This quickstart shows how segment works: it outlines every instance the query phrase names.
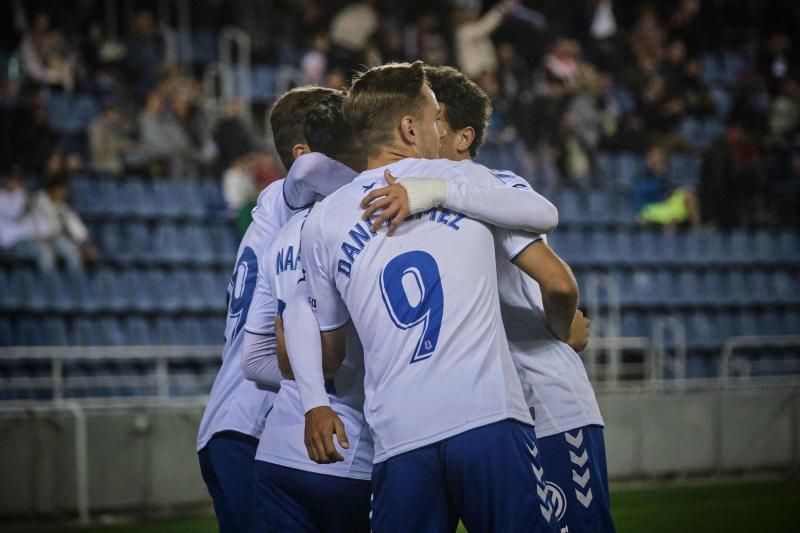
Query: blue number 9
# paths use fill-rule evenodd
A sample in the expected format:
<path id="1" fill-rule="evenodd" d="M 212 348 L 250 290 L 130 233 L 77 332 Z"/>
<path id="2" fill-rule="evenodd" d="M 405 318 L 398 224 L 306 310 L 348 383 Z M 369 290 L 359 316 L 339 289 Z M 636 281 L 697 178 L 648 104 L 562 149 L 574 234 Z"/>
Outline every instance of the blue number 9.
<path id="1" fill-rule="evenodd" d="M 422 251 L 412 251 L 401 254 L 390 261 L 382 271 L 380 281 L 383 300 L 389 314 L 395 326 L 403 330 L 422 324 L 422 333 L 418 341 L 410 364 L 430 357 L 436 349 L 443 317 L 443 293 L 440 274 L 436 260 L 429 254 Z"/>

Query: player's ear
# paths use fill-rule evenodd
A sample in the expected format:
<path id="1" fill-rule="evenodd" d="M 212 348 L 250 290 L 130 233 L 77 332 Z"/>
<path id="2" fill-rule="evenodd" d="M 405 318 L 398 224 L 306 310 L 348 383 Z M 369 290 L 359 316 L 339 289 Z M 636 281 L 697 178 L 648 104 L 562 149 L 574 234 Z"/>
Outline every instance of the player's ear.
<path id="1" fill-rule="evenodd" d="M 416 140 L 414 119 L 411 115 L 407 115 L 402 117 L 400 125 L 400 131 L 401 137 L 404 143 L 412 145 L 416 144 Z"/>
<path id="2" fill-rule="evenodd" d="M 307 144 L 295 144 L 292 149 L 292 155 L 295 160 L 302 155 L 313 152 Z"/>
<path id="3" fill-rule="evenodd" d="M 468 151 L 471 145 L 475 139 L 475 130 L 471 126 L 467 126 L 469 127 L 464 128 L 458 132 L 457 143 L 456 147 L 459 152 L 464 152 Z"/>

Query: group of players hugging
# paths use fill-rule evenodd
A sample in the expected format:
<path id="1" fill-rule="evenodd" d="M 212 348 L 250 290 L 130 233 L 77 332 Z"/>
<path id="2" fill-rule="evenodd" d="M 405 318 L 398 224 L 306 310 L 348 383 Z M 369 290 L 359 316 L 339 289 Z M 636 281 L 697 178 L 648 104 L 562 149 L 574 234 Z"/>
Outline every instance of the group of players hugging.
<path id="1" fill-rule="evenodd" d="M 492 170 L 474 162 L 491 114 L 491 102 L 481 89 L 456 69 L 413 63 L 388 63 L 357 75 L 347 92 L 315 87 L 295 88 L 280 97 L 269 115 L 275 146 L 289 174 L 260 193 L 251 224 L 242 240 L 228 290 L 228 313 L 222 363 L 200 426 L 197 447 L 202 474 L 210 492 L 221 531 L 375 533 L 455 532 L 460 520 L 469 532 L 613 532 L 603 438 L 603 420 L 579 353 L 588 342 L 589 322 L 578 309 L 578 288 L 570 268 L 547 246 L 546 235 L 557 226 L 558 210 L 513 172 Z"/>

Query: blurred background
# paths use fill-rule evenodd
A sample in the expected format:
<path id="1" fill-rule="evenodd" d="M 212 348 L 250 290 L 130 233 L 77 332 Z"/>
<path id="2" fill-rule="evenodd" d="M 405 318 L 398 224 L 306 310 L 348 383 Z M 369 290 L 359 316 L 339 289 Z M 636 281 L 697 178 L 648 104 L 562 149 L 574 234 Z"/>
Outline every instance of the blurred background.
<path id="1" fill-rule="evenodd" d="M 0 511 L 0 523 L 30 528 L 200 513 L 196 522 L 156 523 L 153 530 L 214 530 L 194 450 L 196 428 L 219 363 L 226 312 L 226 290 L 238 244 L 259 191 L 285 174 L 272 145 L 266 112 L 280 93 L 308 82 L 343 89 L 355 70 L 399 59 L 458 66 L 491 96 L 495 111 L 478 160 L 492 168 L 515 170 L 559 207 L 561 221 L 550 242 L 575 271 L 594 336 L 583 356 L 606 419 L 608 461 L 620 531 L 712 531 L 777 519 L 800 518 L 800 136 L 800 4 L 787 0 L 600 0 L 497 2 L 488 1 L 144 0 L 6 1 L 0 7 Z"/>

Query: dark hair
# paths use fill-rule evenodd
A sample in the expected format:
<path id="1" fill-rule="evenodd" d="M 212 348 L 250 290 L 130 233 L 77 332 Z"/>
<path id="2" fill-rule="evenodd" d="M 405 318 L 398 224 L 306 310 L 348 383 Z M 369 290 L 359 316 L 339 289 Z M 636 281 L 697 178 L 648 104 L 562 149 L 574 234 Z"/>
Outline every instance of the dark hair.
<path id="1" fill-rule="evenodd" d="M 486 93 L 475 83 L 462 73 L 453 67 L 445 66 L 434 67 L 426 65 L 425 72 L 428 82 L 436 97 L 438 102 L 445 104 L 444 117 L 453 130 L 460 130 L 471 126 L 475 133 L 475 137 L 469 148 L 470 154 L 473 158 L 477 156 L 478 151 L 484 140 L 485 130 L 492 115 L 492 104 Z"/>
<path id="2" fill-rule="evenodd" d="M 304 135 L 307 142 L 312 151 L 322 153 L 332 158 L 337 158 L 343 154 L 352 150 L 357 141 L 354 130 L 345 119 L 343 113 L 343 105 L 346 95 L 343 91 L 334 91 L 328 95 L 309 111 L 304 120 Z"/>
<path id="3" fill-rule="evenodd" d="M 373 153 L 391 141 L 396 119 L 408 114 L 418 112 L 424 102 L 421 90 L 426 83 L 424 65 L 420 60 L 413 63 L 391 63 L 372 68 L 356 76 L 353 81 L 349 93 L 344 102 L 344 116 L 359 136 L 366 149 Z"/>
<path id="4" fill-rule="evenodd" d="M 286 170 L 290 168 L 294 160 L 292 149 L 295 144 L 306 144 L 304 133 L 304 121 L 306 114 L 332 93 L 333 89 L 324 88 L 313 86 L 305 86 L 293 89 L 284 94 L 276 101 L 271 110 L 269 119 L 276 150 Z"/>

